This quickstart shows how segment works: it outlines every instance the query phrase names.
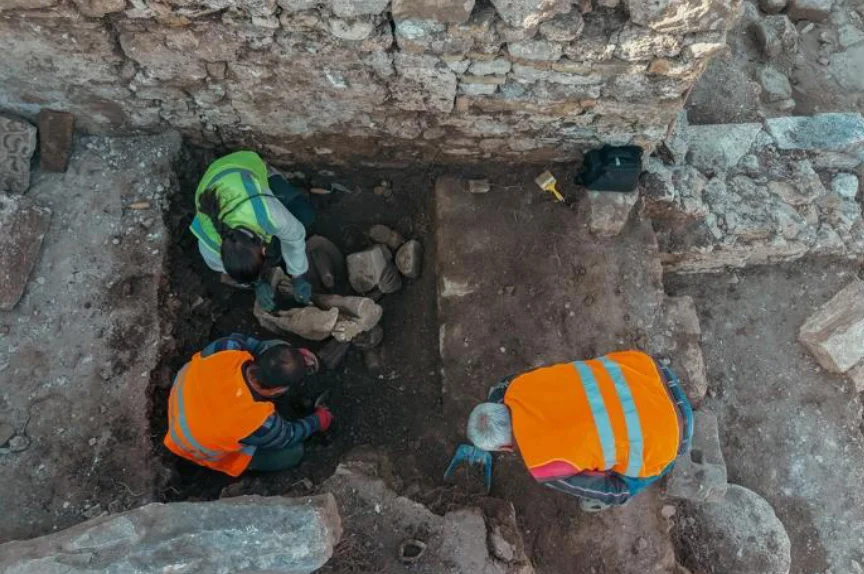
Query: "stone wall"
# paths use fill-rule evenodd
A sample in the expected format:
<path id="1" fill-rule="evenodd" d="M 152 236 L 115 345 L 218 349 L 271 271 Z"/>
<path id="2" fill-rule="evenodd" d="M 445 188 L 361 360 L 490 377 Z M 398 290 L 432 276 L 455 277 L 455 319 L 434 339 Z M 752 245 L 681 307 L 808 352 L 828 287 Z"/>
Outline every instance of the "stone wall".
<path id="1" fill-rule="evenodd" d="M 193 141 L 204 144 L 253 147 L 282 162 L 311 161 L 337 163 L 356 158 L 378 164 L 473 161 L 489 158 L 540 161 L 569 158 L 603 143 L 634 143 L 651 148 L 663 138 L 684 97 L 710 57 L 725 46 L 725 32 L 738 10 L 738 0 L 623 0 L 580 0 L 577 6 L 562 0 L 418 0 L 320 0 L 2 0 L 0 16 L 0 108 L 32 118 L 42 106 L 73 111 L 81 128 L 94 133 L 119 133 L 176 127 Z"/>

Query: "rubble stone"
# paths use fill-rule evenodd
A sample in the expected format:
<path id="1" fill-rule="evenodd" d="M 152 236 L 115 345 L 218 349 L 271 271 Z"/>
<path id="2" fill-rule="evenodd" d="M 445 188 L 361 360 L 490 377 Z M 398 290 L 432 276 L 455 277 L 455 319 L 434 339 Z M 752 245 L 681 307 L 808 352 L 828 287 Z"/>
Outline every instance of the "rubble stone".
<path id="1" fill-rule="evenodd" d="M 793 56 L 798 51 L 798 32 L 791 20 L 785 15 L 773 15 L 764 18 L 751 27 L 762 52 L 770 59 L 778 58 L 782 54 Z"/>
<path id="2" fill-rule="evenodd" d="M 331 371 L 337 369 L 344 359 L 351 345 L 348 341 L 343 341 L 333 338 L 320 348 L 316 355 L 324 366 Z"/>
<path id="3" fill-rule="evenodd" d="M 768 102 L 776 102 L 788 99 L 792 97 L 792 89 L 789 80 L 785 74 L 770 66 L 767 66 L 760 71 L 759 79 L 763 90 L 763 99 Z"/>
<path id="4" fill-rule="evenodd" d="M 584 21 L 581 14 L 573 9 L 570 13 L 558 16 L 552 19 L 542 23 L 539 27 L 539 34 L 545 39 L 554 42 L 569 42 L 577 38 L 581 33 L 584 26 Z"/>
<path id="5" fill-rule="evenodd" d="M 336 340 L 343 342 L 350 341 L 360 334 L 371 330 L 379 323 L 383 315 L 383 308 L 371 299 L 364 297 L 356 297 L 336 295 L 314 295 L 313 300 L 318 307 L 328 310 L 338 310 L 339 316 L 337 321 L 332 330 L 332 334 Z"/>
<path id="6" fill-rule="evenodd" d="M 864 119 L 860 114 L 852 113 L 826 113 L 812 116 L 802 116 L 773 118 L 767 119 L 765 123 L 767 130 L 774 140 L 778 148 L 784 150 L 800 149 L 805 150 L 821 150 L 842 151 L 864 144 Z"/>
<path id="7" fill-rule="evenodd" d="M 375 28 L 375 24 L 369 20 L 358 19 L 346 20 L 334 18 L 329 21 L 329 29 L 331 34 L 341 39 L 351 41 L 358 41 L 367 39 L 371 36 Z"/>
<path id="8" fill-rule="evenodd" d="M 0 116 L 0 193 L 7 192 L 22 194 L 28 190 L 30 185 L 30 162 L 36 148 L 37 129 L 26 121 Z"/>
<path id="9" fill-rule="evenodd" d="M 468 191 L 473 194 L 485 194 L 489 192 L 491 188 L 490 182 L 486 179 L 480 180 L 473 179 L 468 181 Z"/>
<path id="10" fill-rule="evenodd" d="M 402 288 L 402 278 L 395 263 L 390 261 L 384 270 L 378 285 L 378 287 L 382 293 L 387 294 L 395 293 L 397 291 Z"/>
<path id="11" fill-rule="evenodd" d="M 821 366 L 831 372 L 844 373 L 864 359 L 864 285 L 864 281 L 854 280 L 814 313 L 799 330 L 799 340 L 814 356 Z"/>
<path id="12" fill-rule="evenodd" d="M 398 269 L 401 274 L 408 278 L 415 279 L 419 277 L 422 267 L 422 244 L 418 241 L 412 239 L 405 243 L 396 254 L 395 261 Z"/>
<path id="13" fill-rule="evenodd" d="M 760 0 L 759 5 L 760 9 L 767 14 L 776 14 L 781 12 L 787 7 L 788 0 Z"/>
<path id="14" fill-rule="evenodd" d="M 444 23 L 463 23 L 469 20 L 476 0 L 393 0 L 392 7 L 392 14 L 395 21 L 408 19 L 427 20 Z"/>
<path id="15" fill-rule="evenodd" d="M 467 70 L 469 74 L 476 76 L 499 75 L 506 75 L 511 69 L 511 61 L 501 58 L 497 58 L 493 60 L 483 61 L 483 60 L 473 62 Z"/>
<path id="16" fill-rule="evenodd" d="M 666 484 L 665 496 L 672 498 L 686 500 L 699 503 L 708 502 L 722 502 L 727 492 L 727 471 L 720 444 L 718 425 L 716 415 L 706 411 L 694 411 L 694 431 L 690 452 L 682 456 L 677 460 Z"/>
<path id="17" fill-rule="evenodd" d="M 622 60 L 635 61 L 649 60 L 654 57 L 673 57 L 679 54 L 681 47 L 680 42 L 675 36 L 656 33 L 637 26 L 628 24 L 621 32 L 618 39 L 619 44 L 614 55 Z"/>
<path id="18" fill-rule="evenodd" d="M 519 42 L 515 42 L 508 44 L 508 50 L 511 56 L 515 58 L 524 60 L 553 61 L 561 58 L 563 49 L 563 45 L 543 40 L 527 40 Z"/>
<path id="19" fill-rule="evenodd" d="M 349 255 L 346 260 L 350 285 L 357 293 L 365 293 L 370 291 L 378 285 L 384 271 L 389 264 L 384 252 L 377 246 L 366 250 Z"/>
<path id="20" fill-rule="evenodd" d="M 7 196 L 0 194 L 0 225 L 4 231 L 0 236 L 0 309 L 7 311 L 13 308 L 23 295 L 29 276 L 38 259 L 43 239 L 48 229 L 51 216 L 51 210 L 36 205 L 25 197 L 15 196 Z"/>
<path id="21" fill-rule="evenodd" d="M 729 574 L 788 574 L 791 566 L 791 544 L 786 530 L 769 503 L 757 494 L 739 485 L 730 485 L 721 504 L 704 504 L 693 507 L 689 520 L 679 521 L 679 539 L 684 545 L 689 567 L 695 571 L 714 572 Z"/>
<path id="22" fill-rule="evenodd" d="M 664 304 L 662 343 L 658 355 L 671 358 L 671 367 L 679 377 L 682 387 L 694 408 L 700 405 L 708 390 L 708 378 L 701 347 L 701 330 L 695 304 L 690 296 L 667 297 Z"/>
<path id="23" fill-rule="evenodd" d="M 15 428 L 11 424 L 4 422 L 0 422 L 0 447 L 6 446 L 6 445 L 15 434 Z"/>
<path id="24" fill-rule="evenodd" d="M 329 7 L 335 15 L 340 18 L 355 18 L 359 16 L 375 16 L 381 14 L 386 8 L 389 2 L 388 0 L 333 0 Z"/>
<path id="25" fill-rule="evenodd" d="M 38 116 L 38 129 L 40 149 L 40 166 L 42 170 L 53 172 L 65 172 L 68 165 L 69 157 L 71 152 L 74 127 L 74 116 L 67 112 L 41 109 Z"/>
<path id="26" fill-rule="evenodd" d="M 16 9 L 32 10 L 51 7 L 58 4 L 60 0 L 5 0 L 0 6 L 0 12 L 7 10 L 18 10 Z"/>
<path id="27" fill-rule="evenodd" d="M 600 191 L 587 191 L 587 200 L 589 208 L 589 227 L 592 233 L 603 238 L 610 238 L 619 234 L 628 220 L 632 209 L 639 197 L 638 191 L 625 193 Z"/>
<path id="28" fill-rule="evenodd" d="M 832 74 L 839 84 L 845 89 L 851 91 L 864 91 L 864 44 L 858 44 L 849 48 L 844 51 L 831 54 L 830 63 Z"/>
<path id="29" fill-rule="evenodd" d="M 686 110 L 682 110 L 678 115 L 669 136 L 663 142 L 662 147 L 676 165 L 684 163 L 689 147 L 689 134 L 688 130 L 689 124 Z"/>
<path id="30" fill-rule="evenodd" d="M 742 124 L 722 124 L 690 126 L 688 130 L 689 142 L 689 158 L 692 165 L 706 174 L 724 172 L 738 164 L 742 157 L 748 153 L 762 129 L 762 125 L 757 123 L 744 123 Z"/>
<path id="31" fill-rule="evenodd" d="M 101 18 L 110 13 L 114 13 L 122 11 L 126 8 L 126 0 L 73 0 L 81 13 L 85 16 L 97 18 Z"/>
<path id="32" fill-rule="evenodd" d="M 510 26 L 517 28 L 526 29 L 536 28 L 541 23 L 559 14 L 565 14 L 571 11 L 571 5 L 569 1 L 559 0 L 542 0 L 538 1 L 526 0 L 493 0 L 492 3 L 500 17 Z"/>
<path id="33" fill-rule="evenodd" d="M 339 317 L 339 310 L 334 308 L 326 311 L 313 307 L 294 308 L 270 313 L 263 310 L 256 302 L 253 313 L 262 327 L 274 333 L 281 334 L 294 334 L 306 339 L 316 341 L 324 340 L 331 336 Z"/>
<path id="34" fill-rule="evenodd" d="M 857 197 L 859 186 L 858 176 L 851 173 L 838 173 L 832 181 L 832 191 L 839 196 L 848 199 L 853 200 Z"/>
<path id="35" fill-rule="evenodd" d="M 727 0 L 714 1 L 708 0 L 662 0 L 654 2 L 648 2 L 644 0 L 627 0 L 626 4 L 632 21 L 641 26 L 649 27 L 657 31 L 674 33 L 687 32 L 704 32 L 724 29 L 730 17 L 738 7 L 738 3 Z"/>
<path id="36" fill-rule="evenodd" d="M 384 244 L 391 250 L 396 250 L 405 243 L 405 239 L 399 233 L 384 225 L 376 224 L 369 229 L 369 236 L 374 242 Z"/>
<path id="37" fill-rule="evenodd" d="M 790 18 L 794 20 L 806 20 L 816 22 L 820 22 L 827 19 L 830 15 L 833 4 L 833 0 L 789 0 L 787 12 Z"/>
<path id="38" fill-rule="evenodd" d="M 299 499 L 276 497 L 243 496 L 207 502 L 154 503 L 123 513 L 92 519 L 57 533 L 29 540 L 9 542 L 0 546 L 0 571 L 27 574 L 54 572 L 70 574 L 97 572 L 122 572 L 132 574 L 164 573 L 181 567 L 185 572 L 234 572 L 238 570 L 290 574 L 307 574 L 315 571 L 328 561 L 342 534 L 341 520 L 333 495 L 323 495 Z"/>
<path id="39" fill-rule="evenodd" d="M 849 378 L 852 382 L 854 386 L 856 392 L 860 393 L 864 392 L 864 363 L 861 363 L 855 367 L 851 369 L 846 373 Z"/>
<path id="40" fill-rule="evenodd" d="M 359 334 L 352 341 L 353 346 L 362 350 L 372 349 L 378 347 L 383 340 L 384 334 L 383 328 L 378 324 L 370 330 Z"/>

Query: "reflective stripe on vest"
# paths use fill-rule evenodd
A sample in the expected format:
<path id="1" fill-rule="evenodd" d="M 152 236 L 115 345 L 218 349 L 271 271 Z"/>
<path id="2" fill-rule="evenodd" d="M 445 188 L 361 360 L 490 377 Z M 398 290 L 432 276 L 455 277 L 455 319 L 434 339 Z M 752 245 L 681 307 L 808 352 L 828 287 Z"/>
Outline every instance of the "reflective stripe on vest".
<path id="1" fill-rule="evenodd" d="M 188 363 L 180 371 L 175 379 L 174 386 L 175 391 L 171 393 L 172 407 L 169 412 L 170 416 L 169 432 L 176 445 L 185 451 L 189 457 L 202 461 L 215 461 L 222 457 L 220 453 L 207 449 L 196 442 L 191 432 L 187 421 L 184 401 L 183 386 L 185 382 L 185 375 L 188 370 Z M 182 438 L 178 434 L 182 434 Z"/>
<path id="2" fill-rule="evenodd" d="M 524 461 L 538 480 L 559 476 L 567 468 L 579 471 L 612 471 L 630 478 L 645 478 L 659 475 L 677 457 L 680 440 L 678 411 L 653 358 L 639 351 L 624 351 L 596 359 L 549 366 L 517 376 L 506 391 L 504 401 L 511 411 L 514 437 Z"/>

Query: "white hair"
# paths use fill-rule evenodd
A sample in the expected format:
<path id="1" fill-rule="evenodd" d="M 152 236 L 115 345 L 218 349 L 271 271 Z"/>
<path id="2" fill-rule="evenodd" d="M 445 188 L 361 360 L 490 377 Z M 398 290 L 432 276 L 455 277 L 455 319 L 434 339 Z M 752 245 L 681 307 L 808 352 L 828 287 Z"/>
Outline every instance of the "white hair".
<path id="1" fill-rule="evenodd" d="M 505 404 L 484 402 L 476 406 L 470 414 L 467 425 L 467 437 L 476 447 L 488 451 L 497 451 L 504 447 L 509 447 L 513 444 L 511 417 L 509 409 Z"/>

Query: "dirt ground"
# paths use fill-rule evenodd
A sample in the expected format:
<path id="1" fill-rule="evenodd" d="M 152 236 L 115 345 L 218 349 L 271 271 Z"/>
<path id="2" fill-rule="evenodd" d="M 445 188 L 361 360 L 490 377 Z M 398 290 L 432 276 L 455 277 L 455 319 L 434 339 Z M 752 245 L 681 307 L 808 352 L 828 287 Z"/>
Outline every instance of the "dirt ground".
<path id="1" fill-rule="evenodd" d="M 432 476 L 439 472 L 424 455 L 426 436 L 440 433 L 440 405 L 434 272 L 434 242 L 429 219 L 432 177 L 429 172 L 331 171 L 292 166 L 288 174 L 304 173 L 293 181 L 300 187 L 327 187 L 334 182 L 352 191 L 337 191 L 328 196 L 312 196 L 318 207 L 318 219 L 309 233 L 322 235 L 334 241 L 346 254 L 363 249 L 370 244 L 365 232 L 379 222 L 399 230 L 405 237 L 419 239 L 425 247 L 424 267 L 419 280 L 406 280 L 400 292 L 383 297 L 385 338 L 381 348 L 382 369 L 374 373 L 367 370 L 360 352 L 352 349 L 343 364 L 334 372 L 323 371 L 305 386 L 279 402 L 279 411 L 287 416 L 304 415 L 312 399 L 325 388 L 332 391 L 330 399 L 336 421 L 325 437 L 316 437 L 307 443 L 307 456 L 296 470 L 277 474 L 249 473 L 237 481 L 186 462 L 166 452 L 161 443 L 167 424 L 165 413 L 167 396 L 174 374 L 191 355 L 212 340 L 236 331 L 272 339 L 251 315 L 254 294 L 225 286 L 201 261 L 193 236 L 187 230 L 192 217 L 192 198 L 197 181 L 214 155 L 189 149 L 180 191 L 167 217 L 174 240 L 169 255 L 164 308 L 171 338 L 160 366 L 151 377 L 151 415 L 153 442 L 164 463 L 174 471 L 163 493 L 166 500 L 214 499 L 227 486 L 231 494 L 284 494 L 294 489 L 301 492 L 310 486 L 303 479 L 319 483 L 331 475 L 341 456 L 353 447 L 366 444 L 380 448 L 399 463 L 400 475 L 411 482 L 417 475 Z M 390 198 L 372 193 L 381 181 L 389 181 L 393 192 Z M 321 344 L 291 340 L 315 350 Z"/>
<path id="2" fill-rule="evenodd" d="M 816 572 L 855 573 L 864 571 L 864 498 L 858 485 L 864 481 L 864 430 L 861 398 L 846 378 L 823 371 L 796 338 L 801 325 L 818 308 L 860 272 L 860 268 L 848 262 L 806 261 L 781 266 L 756 268 L 735 273 L 666 277 L 667 289 L 677 295 L 691 295 L 696 302 L 703 332 L 703 349 L 711 385 L 704 407 L 718 414 L 723 450 L 729 473 L 729 482 L 744 485 L 769 501 L 786 528 L 792 543 L 792 574 L 811 574 Z"/>

